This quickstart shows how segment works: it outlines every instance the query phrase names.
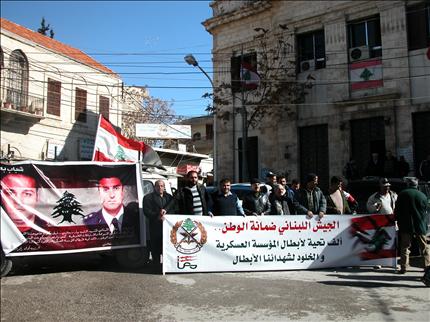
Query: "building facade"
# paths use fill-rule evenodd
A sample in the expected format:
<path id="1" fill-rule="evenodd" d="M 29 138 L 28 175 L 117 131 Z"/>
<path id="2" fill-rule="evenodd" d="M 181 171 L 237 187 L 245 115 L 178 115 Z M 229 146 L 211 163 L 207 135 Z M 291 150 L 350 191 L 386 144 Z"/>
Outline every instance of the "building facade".
<path id="1" fill-rule="evenodd" d="M 1 114 L 1 150 L 2 158 L 13 160 L 31 159 L 38 160 L 91 160 L 98 119 L 100 113 L 116 126 L 121 126 L 121 112 L 123 105 L 121 99 L 122 79 L 111 70 L 81 51 L 2 18 L 1 23 L 1 83 L 0 92 Z"/>
<path id="2" fill-rule="evenodd" d="M 322 187 L 327 187 L 330 175 L 342 175 L 345 165 L 353 159 L 360 177 L 368 174 L 368 163 L 373 152 L 383 158 L 390 152 L 398 157 L 403 156 L 412 168 L 408 175 L 414 175 L 419 164 L 430 152 L 430 132 L 427 128 L 430 122 L 430 9 L 427 1 L 279 1 L 259 0 L 255 1 L 212 1 L 213 16 L 202 24 L 213 37 L 213 58 L 215 87 L 226 83 L 231 85 L 237 59 L 243 62 L 253 53 L 256 58 L 257 74 L 266 49 L 259 47 L 259 36 L 262 32 L 269 40 L 269 49 L 282 41 L 288 45 L 281 58 L 291 62 L 293 75 L 285 78 L 299 85 L 311 82 L 302 101 L 285 101 L 282 106 L 284 112 L 263 118 L 256 126 L 249 128 L 247 142 L 248 175 L 262 177 L 267 170 L 288 175 L 290 179 L 304 177 L 306 173 L 314 172 L 320 175 Z M 217 171 L 221 177 L 231 177 L 240 180 L 243 113 L 237 113 L 244 96 L 232 93 L 223 97 L 231 103 L 218 107 L 218 113 L 224 116 L 229 112 L 230 118 L 217 122 Z M 268 110 L 280 107 L 267 105 Z"/>
<path id="3" fill-rule="evenodd" d="M 199 117 L 195 117 L 184 120 L 179 123 L 185 125 L 191 125 L 191 140 L 182 141 L 179 143 L 185 143 L 188 152 L 192 152 L 197 153 L 213 156 L 214 122 L 214 116 L 203 116 Z"/>

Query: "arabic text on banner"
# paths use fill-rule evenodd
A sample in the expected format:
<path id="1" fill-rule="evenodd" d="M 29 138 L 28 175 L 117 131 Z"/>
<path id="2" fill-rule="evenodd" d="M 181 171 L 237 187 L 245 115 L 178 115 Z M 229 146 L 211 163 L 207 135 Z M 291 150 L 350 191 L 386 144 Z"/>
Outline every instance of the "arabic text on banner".
<path id="1" fill-rule="evenodd" d="M 339 215 L 326 215 L 320 222 L 317 218 L 307 219 L 305 215 L 288 216 L 239 217 L 213 217 L 168 215 L 163 223 L 163 272 L 249 271 L 272 270 L 311 269 L 348 266 L 375 265 L 394 266 L 396 258 L 394 215 L 361 215 L 357 216 Z"/>
<path id="2" fill-rule="evenodd" d="M 35 255 L 53 253 L 63 253 L 142 246 L 146 239 L 140 212 L 142 196 L 139 164 L 131 163 L 69 162 L 23 162 L 12 164 L 0 164 L 2 234 L 1 239 L 4 251 L 10 256 Z M 109 221 L 115 212 L 118 222 L 118 230 Z M 9 222 L 9 226 L 3 225 L 3 222 Z"/>

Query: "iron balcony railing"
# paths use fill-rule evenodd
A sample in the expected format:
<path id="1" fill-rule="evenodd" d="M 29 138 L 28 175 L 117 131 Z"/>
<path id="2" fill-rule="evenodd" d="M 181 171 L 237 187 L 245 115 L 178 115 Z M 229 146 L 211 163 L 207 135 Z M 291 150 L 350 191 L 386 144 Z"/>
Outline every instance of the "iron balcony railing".
<path id="1" fill-rule="evenodd" d="M 21 91 L 11 88 L 0 86 L 0 101 L 2 109 L 9 109 L 23 112 L 36 115 L 43 116 L 44 114 L 44 99 L 42 98 L 33 96 Z"/>

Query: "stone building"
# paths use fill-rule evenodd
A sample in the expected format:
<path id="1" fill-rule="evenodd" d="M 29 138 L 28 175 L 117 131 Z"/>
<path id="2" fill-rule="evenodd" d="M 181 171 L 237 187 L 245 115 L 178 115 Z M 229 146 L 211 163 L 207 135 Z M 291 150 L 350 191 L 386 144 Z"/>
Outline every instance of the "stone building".
<path id="1" fill-rule="evenodd" d="M 264 51 L 259 45 L 259 36 L 263 32 L 271 42 L 269 48 L 281 40 L 288 44 L 287 50 L 281 58 L 291 61 L 293 76 L 287 76 L 299 85 L 309 81 L 313 84 L 302 101 L 284 101 L 282 114 L 264 118 L 248 132 L 247 158 L 250 177 L 262 177 L 267 170 L 288 174 L 290 179 L 303 177 L 307 172 L 314 172 L 320 175 L 322 187 L 327 188 L 329 176 L 342 174 L 345 164 L 350 160 L 355 160 L 360 177 L 368 174 L 367 168 L 372 152 L 384 157 L 388 151 L 395 155 L 404 157 L 409 164 L 413 175 L 419 163 L 430 151 L 430 49 L 430 10 L 428 1 L 272 1 L 268 0 L 244 1 L 222 1 L 216 0 L 211 3 L 214 15 L 203 23 L 206 29 L 213 37 L 213 62 L 215 87 L 231 83 L 237 61 L 243 62 L 254 53 L 258 68 Z M 230 116 L 216 123 L 218 176 L 241 180 L 241 140 L 243 132 L 241 106 L 243 100 L 240 95 L 229 94 L 222 97 L 230 103 L 218 106 L 218 114 Z M 274 109 L 280 106 L 266 106 Z"/>
<path id="2" fill-rule="evenodd" d="M 91 160 L 98 118 L 101 113 L 116 126 L 121 126 L 121 113 L 123 106 L 121 100 L 122 80 L 118 75 L 83 52 L 60 42 L 23 27 L 1 17 L 1 85 L 0 89 L 1 119 L 1 157 L 13 160 L 33 159 L 38 160 Z"/>

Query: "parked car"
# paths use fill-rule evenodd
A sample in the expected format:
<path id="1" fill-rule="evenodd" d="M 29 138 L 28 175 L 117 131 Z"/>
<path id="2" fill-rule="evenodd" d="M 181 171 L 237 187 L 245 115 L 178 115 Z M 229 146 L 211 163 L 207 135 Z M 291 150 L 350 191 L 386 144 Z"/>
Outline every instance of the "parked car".
<path id="1" fill-rule="evenodd" d="M 243 200 L 244 196 L 251 191 L 251 184 L 249 183 L 235 183 L 231 184 L 231 192 L 236 194 L 240 200 Z M 213 186 L 208 186 L 210 187 L 205 187 L 208 192 L 208 193 L 212 193 L 216 191 L 220 188 Z M 270 192 L 271 188 L 269 185 L 261 184 L 261 186 L 263 185 L 267 186 L 268 189 Z"/>

